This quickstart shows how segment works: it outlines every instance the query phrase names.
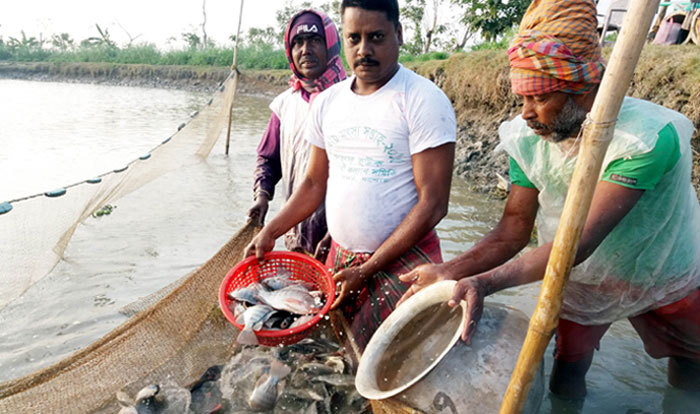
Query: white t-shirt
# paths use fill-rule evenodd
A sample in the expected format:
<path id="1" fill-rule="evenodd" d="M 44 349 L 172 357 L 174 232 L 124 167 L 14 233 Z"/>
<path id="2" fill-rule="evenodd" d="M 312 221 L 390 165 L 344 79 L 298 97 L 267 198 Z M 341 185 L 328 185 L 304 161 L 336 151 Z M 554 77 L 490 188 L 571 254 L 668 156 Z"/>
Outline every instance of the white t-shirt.
<path id="1" fill-rule="evenodd" d="M 373 252 L 387 239 L 417 202 L 417 193 L 414 181 L 411 156 L 418 153 L 456 140 L 456 119 L 451 103 L 442 91 L 430 81 L 401 66 L 388 83 L 371 95 L 357 95 L 351 89 L 355 76 L 334 85 L 318 95 L 312 105 L 304 136 L 311 144 L 326 150 L 329 161 L 329 175 L 326 198 L 326 214 L 329 232 L 335 241 L 344 248 L 356 252 Z"/>

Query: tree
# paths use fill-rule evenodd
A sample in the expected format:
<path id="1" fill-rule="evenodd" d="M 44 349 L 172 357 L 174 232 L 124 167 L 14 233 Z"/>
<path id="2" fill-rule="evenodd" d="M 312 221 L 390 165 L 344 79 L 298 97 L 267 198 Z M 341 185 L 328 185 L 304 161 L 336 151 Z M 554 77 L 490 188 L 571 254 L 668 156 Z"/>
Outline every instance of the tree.
<path id="1" fill-rule="evenodd" d="M 251 46 L 260 45 L 266 44 L 276 46 L 278 43 L 278 36 L 273 27 L 268 27 L 263 29 L 255 27 L 253 27 L 248 30 L 248 35 L 240 40 L 245 40 L 247 44 Z M 235 35 L 232 35 L 230 38 L 235 41 Z"/>
<path id="2" fill-rule="evenodd" d="M 206 0 L 203 0 L 202 3 L 203 21 L 201 25 L 202 31 L 202 47 L 205 48 L 209 46 L 208 36 L 207 35 L 205 26 L 206 26 L 207 17 L 206 10 Z"/>
<path id="3" fill-rule="evenodd" d="M 60 34 L 53 34 L 51 40 L 52 46 L 62 51 L 70 50 L 74 48 L 74 41 L 68 33 L 62 33 Z"/>
<path id="4" fill-rule="evenodd" d="M 311 1 L 303 1 L 300 5 L 296 5 L 296 2 L 291 0 L 286 0 L 284 6 L 280 9 L 275 12 L 276 19 L 277 25 L 279 29 L 279 33 L 278 37 L 280 44 L 284 37 L 284 33 L 288 24 L 291 19 L 299 10 L 304 9 L 312 8 Z"/>
<path id="5" fill-rule="evenodd" d="M 7 44 L 8 47 L 11 51 L 24 50 L 30 51 L 35 50 L 40 50 L 45 42 L 40 36 L 38 40 L 35 36 L 28 37 L 22 29 L 21 34 L 21 40 L 13 37 L 9 37 Z"/>
<path id="6" fill-rule="evenodd" d="M 423 54 L 428 53 L 436 35 L 446 31 L 445 25 L 438 25 L 438 11 L 443 0 L 430 0 L 429 2 L 425 0 L 406 0 L 405 5 L 401 10 L 401 15 L 410 22 L 404 29 L 408 29 L 412 34 L 411 40 L 406 42 L 403 49 L 410 54 Z"/>
<path id="7" fill-rule="evenodd" d="M 443 26 L 438 26 L 438 9 L 442 0 L 433 0 L 432 5 L 433 7 L 431 12 L 432 16 L 432 20 L 428 14 L 424 15 L 424 19 L 425 39 L 422 52 L 424 54 L 428 53 L 434 35 L 442 31 L 446 28 Z M 425 24 L 427 19 L 427 25 Z"/>
<path id="8" fill-rule="evenodd" d="M 461 5 L 465 7 L 464 14 L 461 21 L 474 31 L 480 31 L 484 39 L 488 41 L 493 41 L 504 32 L 520 21 L 530 3 L 530 0 L 451 0 L 455 4 Z"/>
<path id="9" fill-rule="evenodd" d="M 408 20 L 409 24 L 404 27 L 404 44 L 403 48 L 410 54 L 419 54 L 423 47 L 423 40 L 421 36 L 421 24 L 423 20 L 425 7 L 425 0 L 406 0 L 405 5 L 401 10 L 401 16 Z M 412 37 L 410 41 L 405 37 L 407 33 L 405 29 L 408 29 L 412 31 Z"/>
<path id="10" fill-rule="evenodd" d="M 190 32 L 184 32 L 180 35 L 185 42 L 190 50 L 195 50 L 199 48 L 201 46 L 202 42 L 199 36 L 194 31 Z"/>
<path id="11" fill-rule="evenodd" d="M 81 41 L 81 46 L 90 47 L 102 47 L 115 48 L 116 46 L 115 42 L 111 40 L 107 27 L 103 30 L 96 22 L 95 26 L 100 36 L 98 37 L 96 36 L 90 37 Z"/>
<path id="12" fill-rule="evenodd" d="M 189 31 L 182 32 L 180 36 L 182 40 L 184 40 L 188 49 L 192 50 L 209 48 L 213 46 L 213 42 L 209 39 L 205 28 L 207 19 L 206 10 L 206 0 L 202 0 L 203 21 L 199 28 L 201 28 L 202 37 L 198 34 L 199 30 L 194 26 L 190 26 L 185 30 Z M 169 42 L 173 42 L 177 39 L 173 37 L 169 39 Z"/>
<path id="13" fill-rule="evenodd" d="M 339 31 L 341 30 L 341 25 L 340 4 L 340 0 L 331 0 L 319 6 L 320 10 L 329 16 L 337 26 Z"/>
<path id="14" fill-rule="evenodd" d="M 466 27 L 468 28 L 464 29 L 463 34 L 459 40 L 455 42 L 454 49 L 456 51 L 458 51 L 464 48 L 468 40 L 472 37 L 474 33 L 470 27 Z"/>
<path id="15" fill-rule="evenodd" d="M 131 47 L 133 43 L 137 38 L 141 36 L 141 34 L 134 36 L 133 36 L 119 23 L 120 22 L 115 20 L 116 24 L 124 31 L 129 39 L 129 43 L 127 44 L 127 48 Z"/>

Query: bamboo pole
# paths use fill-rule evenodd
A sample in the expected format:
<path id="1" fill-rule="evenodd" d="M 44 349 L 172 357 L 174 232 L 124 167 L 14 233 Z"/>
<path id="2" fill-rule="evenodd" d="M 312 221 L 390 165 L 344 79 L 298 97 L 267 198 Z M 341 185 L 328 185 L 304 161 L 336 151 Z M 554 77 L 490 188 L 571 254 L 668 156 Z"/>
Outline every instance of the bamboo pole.
<path id="1" fill-rule="evenodd" d="M 627 13 L 590 114 L 590 123 L 584 128 L 582 144 L 577 162 L 549 259 L 537 305 L 530 322 L 527 335 L 500 409 L 500 414 L 513 414 L 522 412 L 529 389 L 542 357 L 556 326 L 563 298 L 563 292 L 574 261 L 580 236 L 585 223 L 605 153 L 613 135 L 616 119 L 642 49 L 653 17 L 660 0 L 633 0 Z"/>
<path id="2" fill-rule="evenodd" d="M 225 149 L 225 154 L 228 155 L 229 151 L 230 135 L 231 131 L 232 117 L 232 113 L 233 107 L 235 100 L 235 91 L 237 87 L 239 72 L 237 68 L 237 57 L 238 47 L 240 40 L 240 34 L 244 1 L 245 0 L 240 0 L 240 8 L 238 24 L 232 64 L 231 69 L 234 73 L 234 79 L 233 86 L 234 90 L 232 99 L 230 105 L 229 104 L 227 131 Z"/>

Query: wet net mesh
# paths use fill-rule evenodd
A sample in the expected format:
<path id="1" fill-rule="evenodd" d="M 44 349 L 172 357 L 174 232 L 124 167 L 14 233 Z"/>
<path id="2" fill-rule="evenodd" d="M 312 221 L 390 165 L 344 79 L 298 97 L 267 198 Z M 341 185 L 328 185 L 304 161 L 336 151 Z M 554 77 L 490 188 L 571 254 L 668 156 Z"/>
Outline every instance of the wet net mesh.
<path id="1" fill-rule="evenodd" d="M 61 361 L 24 377 L 0 383 L 0 412 L 88 412 L 103 409 L 114 403 L 115 392 L 122 390 L 132 393 L 142 384 L 164 378 L 185 383 L 197 377 L 208 367 L 229 357 L 235 349 L 231 338 L 235 337 L 235 328 L 222 317 L 215 301 L 222 275 L 242 258 L 242 251 L 257 230 L 250 225 L 246 225 L 210 259 L 196 270 L 151 298 L 144 309 L 134 309 L 134 316 L 96 342 Z M 141 187 L 160 176 L 192 161 L 193 157 L 203 159 L 208 155 L 227 123 L 239 76 L 234 72 L 221 86 L 204 109 L 195 115 L 174 134 L 147 154 L 114 171 L 66 187 L 61 196 L 40 194 L 3 203 L 3 213 L 0 218 L 3 235 L 0 247 L 0 309 L 6 306 L 47 275 L 60 259 L 78 225 L 101 207 Z"/>

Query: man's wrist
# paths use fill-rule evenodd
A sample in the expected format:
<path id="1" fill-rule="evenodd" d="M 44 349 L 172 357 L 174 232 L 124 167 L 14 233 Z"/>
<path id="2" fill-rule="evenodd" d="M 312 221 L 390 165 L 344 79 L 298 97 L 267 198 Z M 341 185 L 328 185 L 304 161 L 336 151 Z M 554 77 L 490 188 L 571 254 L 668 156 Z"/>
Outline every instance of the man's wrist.
<path id="1" fill-rule="evenodd" d="M 272 197 L 269 192 L 265 190 L 259 189 L 255 192 L 254 197 L 254 201 L 259 201 L 257 200 L 263 199 L 266 201 L 268 201 L 272 199 Z"/>
<path id="2" fill-rule="evenodd" d="M 260 230 L 259 234 L 265 237 L 271 238 L 275 240 L 280 236 L 276 235 L 276 231 L 272 226 L 271 228 L 270 223 L 266 224 L 268 225 L 262 226 L 264 227 Z"/>
<path id="3" fill-rule="evenodd" d="M 449 261 L 436 265 L 441 268 L 441 272 L 445 279 L 446 280 L 453 280 L 458 281 L 463 278 L 463 272 L 461 272 L 459 268 L 459 264 L 453 261 Z"/>
<path id="4" fill-rule="evenodd" d="M 379 271 L 379 269 L 375 269 L 370 265 L 368 261 L 357 267 L 363 280 L 365 280 L 372 276 L 375 273 Z"/>

